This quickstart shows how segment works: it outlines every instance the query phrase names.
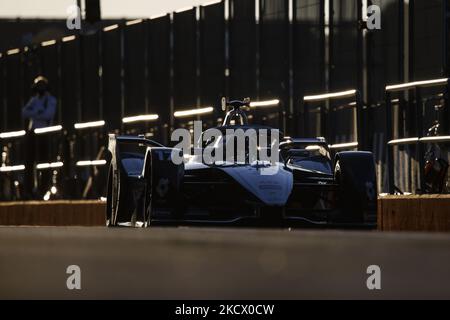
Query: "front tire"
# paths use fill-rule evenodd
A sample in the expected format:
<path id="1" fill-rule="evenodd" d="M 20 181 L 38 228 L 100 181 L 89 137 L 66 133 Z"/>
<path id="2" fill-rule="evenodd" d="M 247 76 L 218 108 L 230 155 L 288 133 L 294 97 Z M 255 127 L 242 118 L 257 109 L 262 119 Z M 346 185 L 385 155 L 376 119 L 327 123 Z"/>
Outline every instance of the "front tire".
<path id="1" fill-rule="evenodd" d="M 106 225 L 109 227 L 114 227 L 118 226 L 118 224 L 121 212 L 124 212 L 123 208 L 126 204 L 126 199 L 125 195 L 121 190 L 121 176 L 119 172 L 114 170 L 113 165 L 111 164 L 108 177 L 108 191 L 107 202 Z"/>
<path id="2" fill-rule="evenodd" d="M 111 165 L 108 173 L 107 186 L 107 195 L 106 212 L 105 221 L 106 227 L 112 227 L 113 207 L 113 179 L 113 172 L 112 165 Z"/>
<path id="3" fill-rule="evenodd" d="M 144 223 L 143 227 L 146 228 L 151 227 L 152 211 L 151 202 L 150 198 L 149 200 L 146 199 L 144 209 Z M 151 198 L 151 196 L 149 196 L 147 197 Z"/>
<path id="4" fill-rule="evenodd" d="M 151 226 L 152 212 L 152 190 L 151 167 L 151 154 L 149 151 L 146 156 L 145 165 L 144 176 L 145 180 L 144 195 L 143 199 L 144 199 L 142 214 L 143 212 L 143 221 L 144 223 L 142 227 L 147 228 Z"/>

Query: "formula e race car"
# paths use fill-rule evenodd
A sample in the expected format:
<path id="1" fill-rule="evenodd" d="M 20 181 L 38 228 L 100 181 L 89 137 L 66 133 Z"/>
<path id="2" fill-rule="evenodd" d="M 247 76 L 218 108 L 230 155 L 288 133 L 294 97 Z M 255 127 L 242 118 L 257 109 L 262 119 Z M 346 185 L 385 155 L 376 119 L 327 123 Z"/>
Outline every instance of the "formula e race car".
<path id="1" fill-rule="evenodd" d="M 276 151 L 275 161 L 261 161 L 257 156 L 250 159 L 248 150 L 251 144 L 259 151 L 266 149 L 267 154 L 273 151 L 273 136 L 263 143 L 264 135 L 257 135 L 256 141 L 248 141 L 253 137 L 245 134 L 245 142 L 240 149 L 234 142 L 235 138 L 230 132 L 237 130 L 246 133 L 273 130 L 267 127 L 248 124 L 246 115 L 242 108 L 249 105 L 248 101 L 222 102 L 229 110 L 222 126 L 204 131 L 193 155 L 183 153 L 181 149 L 166 147 L 143 136 L 109 136 L 109 150 L 111 154 L 111 163 L 109 171 L 106 218 L 108 226 L 201 225 L 229 225 L 283 227 L 375 227 L 377 211 L 377 188 L 374 158 L 370 152 L 339 152 L 332 157 L 329 147 L 324 138 L 290 138 L 281 136 Z M 212 154 L 221 148 L 231 151 L 225 154 L 234 154 L 238 160 L 230 160 L 218 151 L 219 160 L 205 161 L 202 150 Z M 210 140 L 211 130 L 222 135 Z M 174 161 L 174 157 L 183 158 L 181 162 Z"/>

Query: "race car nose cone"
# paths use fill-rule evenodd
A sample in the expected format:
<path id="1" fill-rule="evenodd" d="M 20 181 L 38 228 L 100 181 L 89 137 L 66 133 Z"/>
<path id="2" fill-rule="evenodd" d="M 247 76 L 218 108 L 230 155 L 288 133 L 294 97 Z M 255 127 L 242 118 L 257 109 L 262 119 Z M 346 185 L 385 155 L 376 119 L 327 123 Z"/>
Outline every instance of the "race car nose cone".
<path id="1" fill-rule="evenodd" d="M 284 206 L 287 202 L 293 187 L 293 177 L 291 172 L 285 170 L 281 164 L 276 164 L 276 167 L 272 167 L 267 170 L 257 170 L 251 166 L 247 166 L 231 168 L 224 168 L 224 171 L 228 174 L 247 190 L 253 194 L 265 204 L 269 206 Z"/>

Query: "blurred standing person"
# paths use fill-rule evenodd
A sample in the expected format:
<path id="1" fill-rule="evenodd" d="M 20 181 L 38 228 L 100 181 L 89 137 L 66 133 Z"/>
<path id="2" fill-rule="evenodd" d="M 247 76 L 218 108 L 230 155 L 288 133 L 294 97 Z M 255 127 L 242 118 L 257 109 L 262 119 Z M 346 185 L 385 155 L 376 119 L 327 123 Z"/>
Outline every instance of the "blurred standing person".
<path id="1" fill-rule="evenodd" d="M 22 110 L 22 117 L 28 122 L 27 127 L 28 131 L 31 131 L 37 128 L 47 127 L 52 125 L 53 121 L 56 111 L 56 98 L 51 95 L 49 91 L 49 84 L 47 79 L 43 76 L 39 76 L 34 80 L 32 88 L 33 92 L 33 96 Z"/>
<path id="2" fill-rule="evenodd" d="M 28 102 L 22 109 L 22 117 L 25 121 L 27 133 L 27 137 L 25 155 L 25 164 L 26 168 L 24 185 L 27 198 L 33 198 L 36 182 L 35 176 L 36 142 L 34 129 L 52 126 L 56 111 L 56 98 L 49 93 L 49 82 L 44 76 L 39 76 L 33 81 L 32 89 L 33 95 Z M 40 144 L 39 148 L 40 153 L 45 154 L 47 147 L 45 144 Z"/>

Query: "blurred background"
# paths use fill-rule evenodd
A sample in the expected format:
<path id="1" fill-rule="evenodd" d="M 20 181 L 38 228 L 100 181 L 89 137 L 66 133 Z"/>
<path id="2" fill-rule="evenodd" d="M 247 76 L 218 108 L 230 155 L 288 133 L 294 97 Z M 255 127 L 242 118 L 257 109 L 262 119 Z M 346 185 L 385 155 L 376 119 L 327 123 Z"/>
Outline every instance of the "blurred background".
<path id="1" fill-rule="evenodd" d="M 161 1 L 75 0 L 0 0 L 0 144 L 2 151 L 0 178 L 0 196 L 1 200 L 80 198 L 98 198 L 105 195 L 108 158 L 106 150 L 108 133 L 141 134 L 165 144 L 170 144 L 170 132 L 177 127 L 192 128 L 194 120 L 202 120 L 205 128 L 221 124 L 220 98 L 224 96 L 235 99 L 251 98 L 250 121 L 279 128 L 288 136 L 325 136 L 334 150 L 356 149 L 373 151 L 376 157 L 380 191 L 390 191 L 394 185 L 401 192 L 424 191 L 423 160 L 429 146 L 398 140 L 425 137 L 430 134 L 440 137 L 440 157 L 448 162 L 447 144 L 449 139 L 448 81 L 442 80 L 449 76 L 449 0 L 229 0 L 213 1 L 167 0 Z M 56 98 L 56 112 L 51 128 L 33 133 L 32 150 L 22 110 L 33 94 L 32 85 L 37 75 L 48 78 L 50 94 Z M 381 7 L 381 30 L 367 30 L 367 6 L 373 4 Z M 67 28 L 68 8 L 74 5 L 81 7 L 81 30 Z M 434 86 L 413 85 L 403 90 L 386 91 L 387 85 L 441 78 Z M 303 99 L 307 96 L 355 89 L 355 93 L 336 100 Z M 32 185 L 27 186 L 26 171 L 32 176 Z M 438 130 L 428 132 L 436 123 Z M 34 154 L 31 162 L 30 149 Z"/>

